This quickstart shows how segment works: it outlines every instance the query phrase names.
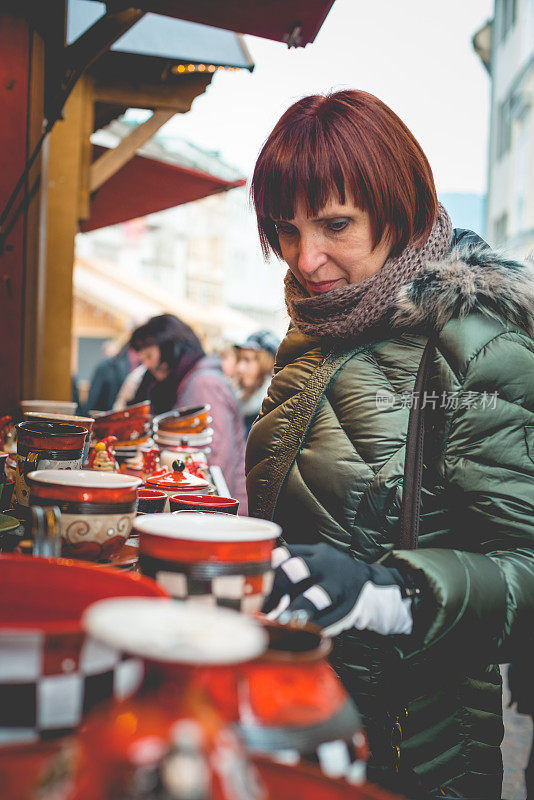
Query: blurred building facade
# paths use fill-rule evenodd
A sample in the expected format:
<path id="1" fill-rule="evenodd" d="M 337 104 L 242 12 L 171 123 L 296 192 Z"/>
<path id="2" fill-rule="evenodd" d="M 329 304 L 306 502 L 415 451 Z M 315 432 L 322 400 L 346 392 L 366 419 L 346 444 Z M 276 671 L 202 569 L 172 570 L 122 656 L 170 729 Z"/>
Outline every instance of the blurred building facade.
<path id="1" fill-rule="evenodd" d="M 474 48 L 491 75 L 491 103 L 490 136 L 488 159 L 488 186 L 486 220 L 486 234 L 491 245 L 499 247 L 516 256 L 525 257 L 534 251 L 534 0 L 495 0 L 493 19 L 487 22 L 473 37 Z"/>

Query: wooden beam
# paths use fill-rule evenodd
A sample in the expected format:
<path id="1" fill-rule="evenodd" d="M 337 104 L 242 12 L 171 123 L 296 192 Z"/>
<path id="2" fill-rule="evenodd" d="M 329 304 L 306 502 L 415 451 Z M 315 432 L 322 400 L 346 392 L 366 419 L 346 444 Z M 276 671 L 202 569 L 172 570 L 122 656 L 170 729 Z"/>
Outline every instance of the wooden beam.
<path id="1" fill-rule="evenodd" d="M 111 78 L 104 82 L 97 78 L 94 85 L 94 100 L 114 105 L 153 110 L 173 109 L 175 113 L 185 113 L 189 111 L 195 98 L 205 92 L 212 79 L 212 74 L 197 74 L 174 79 L 171 84 L 157 85 L 138 82 L 115 81 Z"/>
<path id="2" fill-rule="evenodd" d="M 44 399 L 71 399 L 71 363 L 72 355 L 71 332 L 73 299 L 72 294 L 72 279 L 74 256 L 74 242 L 78 224 L 78 203 L 81 181 L 83 139 L 86 128 L 85 119 L 88 96 L 83 76 L 74 88 L 65 105 L 63 120 L 57 122 L 48 138 L 48 171 L 43 189 L 43 204 L 42 225 L 46 226 L 46 244 L 42 251 L 39 266 L 40 296 L 38 327 L 39 335 L 34 359 L 35 379 L 34 395 Z"/>
<path id="3" fill-rule="evenodd" d="M 174 116 L 174 110 L 156 110 L 147 121 L 139 125 L 114 148 L 106 152 L 95 161 L 90 168 L 89 185 L 90 194 L 95 191 L 130 160 L 141 147 L 154 136 L 156 132 Z"/>
<path id="4" fill-rule="evenodd" d="M 94 130 L 94 126 L 95 106 L 93 97 L 92 80 L 89 76 L 85 76 L 81 88 L 84 93 L 82 100 L 81 135 L 81 147 L 80 180 L 78 196 L 78 219 L 83 220 L 88 219 L 91 213 L 90 178 L 90 172 L 92 160 L 92 146 L 90 138 Z"/>

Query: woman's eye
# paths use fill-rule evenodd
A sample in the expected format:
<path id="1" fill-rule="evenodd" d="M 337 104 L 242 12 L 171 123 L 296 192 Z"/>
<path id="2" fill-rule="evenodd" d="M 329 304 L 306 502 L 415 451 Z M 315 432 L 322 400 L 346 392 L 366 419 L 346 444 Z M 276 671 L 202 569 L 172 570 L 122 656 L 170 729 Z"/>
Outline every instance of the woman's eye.
<path id="1" fill-rule="evenodd" d="M 349 224 L 349 220 L 341 219 L 343 220 L 334 220 L 329 222 L 327 227 L 329 231 L 336 233 L 341 231 L 345 229 Z"/>
<path id="2" fill-rule="evenodd" d="M 295 234 L 297 229 L 292 226 L 286 223 L 281 222 L 277 222 L 275 225 L 278 234 L 286 235 L 287 236 Z"/>

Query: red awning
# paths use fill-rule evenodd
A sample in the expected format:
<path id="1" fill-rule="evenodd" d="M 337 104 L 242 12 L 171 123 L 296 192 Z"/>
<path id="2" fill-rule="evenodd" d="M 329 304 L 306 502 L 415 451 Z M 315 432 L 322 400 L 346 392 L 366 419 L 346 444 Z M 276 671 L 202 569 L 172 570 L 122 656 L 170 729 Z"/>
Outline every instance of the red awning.
<path id="1" fill-rule="evenodd" d="M 300 26 L 300 41 L 294 42 L 303 46 L 314 40 L 335 0 L 193 0 L 136 0 L 135 6 L 144 10 L 203 24 L 280 41 L 287 41 L 286 36 Z"/>
<path id="2" fill-rule="evenodd" d="M 92 200 L 90 217 L 81 223 L 80 230 L 86 232 L 140 217 L 234 188 L 245 185 L 245 179 L 229 181 L 208 173 L 168 163 L 144 156 L 136 155 L 95 192 Z M 93 159 L 98 157 L 107 149 L 100 146 L 93 146 Z"/>

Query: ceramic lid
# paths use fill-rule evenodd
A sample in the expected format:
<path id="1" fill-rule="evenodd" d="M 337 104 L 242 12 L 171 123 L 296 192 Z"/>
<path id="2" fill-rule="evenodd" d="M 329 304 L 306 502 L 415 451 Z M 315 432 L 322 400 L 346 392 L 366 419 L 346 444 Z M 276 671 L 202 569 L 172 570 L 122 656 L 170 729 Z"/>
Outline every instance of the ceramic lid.
<path id="1" fill-rule="evenodd" d="M 275 523 L 259 519 L 220 514 L 201 514 L 193 512 L 182 512 L 178 515 L 166 513 L 148 515 L 135 519 L 135 529 L 140 533 L 164 537 L 197 541 L 237 542 L 244 541 L 262 541 L 276 539 L 281 533 L 281 528 Z"/>
<path id="2" fill-rule="evenodd" d="M 119 650 L 138 655 L 149 660 L 170 663 L 197 664 L 233 664 L 257 658 L 265 651 L 268 639 L 267 635 L 258 622 L 251 618 L 228 609 L 203 607 L 198 605 L 163 599 L 121 599 L 100 600 L 90 606 L 83 615 L 82 625 L 91 636 Z"/>
<path id="3" fill-rule="evenodd" d="M 196 477 L 185 470 L 182 472 L 173 472 L 147 479 L 145 483 L 150 488 L 159 488 L 168 491 L 178 492 L 183 491 L 189 492 L 196 489 L 204 488 L 208 486 L 208 480 Z"/>
<path id="4" fill-rule="evenodd" d="M 109 473 L 98 470 L 67 470 L 54 469 L 50 470 L 41 470 L 30 472 L 27 477 L 34 483 L 50 485 L 60 485 L 73 487 L 103 489 L 136 488 L 142 484 L 139 478 L 122 474 Z"/>

